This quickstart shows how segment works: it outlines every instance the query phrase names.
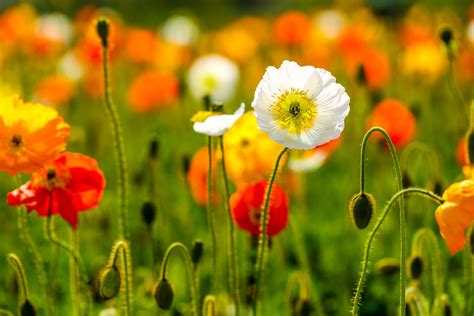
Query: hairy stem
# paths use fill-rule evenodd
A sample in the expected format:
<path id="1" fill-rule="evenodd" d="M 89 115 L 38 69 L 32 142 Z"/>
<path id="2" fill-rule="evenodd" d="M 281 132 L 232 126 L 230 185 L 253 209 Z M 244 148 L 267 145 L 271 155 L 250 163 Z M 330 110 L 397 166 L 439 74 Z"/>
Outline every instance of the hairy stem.
<path id="1" fill-rule="evenodd" d="M 184 259 L 186 268 L 187 270 L 191 293 L 192 306 L 193 316 L 199 316 L 198 310 L 198 306 L 197 287 L 195 283 L 195 279 L 193 266 L 190 254 L 188 248 L 184 244 L 179 242 L 175 242 L 170 245 L 166 251 L 163 260 L 161 267 L 160 274 L 160 279 L 166 279 L 166 272 L 169 259 L 172 253 L 177 250 L 179 251 Z"/>
<path id="2" fill-rule="evenodd" d="M 434 201 L 439 204 L 443 202 L 442 198 L 431 192 L 427 190 L 418 188 L 409 188 L 397 192 L 389 201 L 375 225 L 370 234 L 365 246 L 362 261 L 362 267 L 359 279 L 357 285 L 355 294 L 353 298 L 353 306 L 351 312 L 352 315 L 358 315 L 359 311 L 359 307 L 361 303 L 361 297 L 363 289 L 364 283 L 366 279 L 370 256 L 370 252 L 372 248 L 372 243 L 377 233 L 384 221 L 386 217 L 392 206 L 398 198 L 402 197 L 405 195 L 414 194 L 419 195 Z M 405 312 L 405 294 L 403 297 L 403 309 Z M 400 269 L 405 265 L 404 261 L 400 263 Z"/>
<path id="3" fill-rule="evenodd" d="M 27 281 L 26 274 L 20 259 L 17 255 L 13 253 L 9 253 L 7 257 L 10 264 L 14 270 L 16 275 L 17 280 L 23 300 L 19 300 L 22 302 L 27 301 L 29 298 L 28 284 Z"/>
<path id="4" fill-rule="evenodd" d="M 364 136 L 361 147 L 360 162 L 360 191 L 365 193 L 365 169 L 366 151 L 368 140 L 372 133 L 379 132 L 384 138 L 389 148 L 395 170 L 396 179 L 397 179 L 398 190 L 403 190 L 402 175 L 400 165 L 396 151 L 396 150 L 387 132 L 382 127 L 372 127 Z M 399 293 L 400 311 L 399 316 L 405 316 L 406 312 L 405 307 L 406 270 L 405 264 L 406 258 L 406 217 L 404 204 L 404 200 L 400 198 L 399 205 L 400 231 L 400 288 Z M 355 299 L 357 295 L 354 298 L 354 303 L 352 311 L 355 315 L 359 307 L 358 303 Z M 356 293 L 359 291 L 359 286 Z"/>
<path id="5" fill-rule="evenodd" d="M 256 279 L 254 296 L 253 301 L 253 312 L 254 316 L 258 315 L 257 314 L 258 308 L 258 301 L 264 270 L 266 253 L 268 245 L 267 233 L 268 217 L 268 211 L 271 193 L 272 188 L 277 174 L 280 162 L 285 153 L 290 149 L 284 148 L 277 157 L 275 165 L 266 190 L 266 194 L 260 222 L 260 231 L 258 249 L 257 259 L 256 266 Z"/>
<path id="6" fill-rule="evenodd" d="M 235 314 L 236 316 L 240 316 L 240 299 L 239 286 L 237 256 L 235 250 L 235 230 L 233 221 L 229 202 L 230 194 L 228 177 L 227 175 L 224 148 L 223 136 L 220 136 L 219 141 L 220 149 L 222 157 L 221 156 L 222 161 L 221 162 L 223 178 L 224 182 L 225 196 L 224 195 L 227 218 L 228 226 L 228 243 L 229 279 L 229 285 L 231 289 L 236 311 Z"/>
<path id="7" fill-rule="evenodd" d="M 132 265 L 130 253 L 130 248 L 128 242 L 124 240 L 120 240 L 115 242 L 114 246 L 113 246 L 109 261 L 109 265 L 115 267 L 119 269 L 121 278 L 125 281 L 120 287 L 122 302 L 121 307 L 123 315 L 127 316 L 132 315 L 132 284 L 131 273 Z M 117 264 L 117 262 L 120 258 L 120 264 Z"/>
<path id="8" fill-rule="evenodd" d="M 212 270 L 214 274 L 212 278 L 212 292 L 216 291 L 216 284 L 217 280 L 215 276 L 217 265 L 217 238 L 215 226 L 215 216 L 214 211 L 212 205 L 213 183 L 212 179 L 213 175 L 212 169 L 212 137 L 208 136 L 208 165 L 207 188 L 207 213 L 209 229 L 210 229 L 212 249 Z"/>

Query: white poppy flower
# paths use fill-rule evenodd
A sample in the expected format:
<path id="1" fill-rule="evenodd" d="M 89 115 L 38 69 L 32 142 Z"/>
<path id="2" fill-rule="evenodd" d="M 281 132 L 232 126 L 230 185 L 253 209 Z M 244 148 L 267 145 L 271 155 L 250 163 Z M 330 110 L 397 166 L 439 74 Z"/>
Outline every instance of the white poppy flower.
<path id="1" fill-rule="evenodd" d="M 270 138 L 290 149 L 310 149 L 323 144 L 338 137 L 344 129 L 344 120 L 349 112 L 349 98 L 343 86 L 337 83 L 334 77 L 326 70 L 309 66 L 299 66 L 296 62 L 284 61 L 280 68 L 268 67 L 262 79 L 257 87 L 252 105 L 259 128 L 269 134 Z"/>
<path id="2" fill-rule="evenodd" d="M 236 64 L 226 58 L 216 54 L 208 55 L 198 58 L 191 67 L 188 74 L 188 83 L 190 91 L 195 97 L 199 99 L 209 95 L 212 100 L 224 102 L 228 100 L 234 95 L 239 77 L 239 70 Z"/>
<path id="3" fill-rule="evenodd" d="M 213 112 L 199 112 L 191 119 L 195 122 L 193 126 L 194 131 L 198 133 L 203 134 L 210 136 L 222 136 L 228 129 L 232 127 L 237 120 L 242 116 L 245 110 L 245 105 L 243 102 L 240 107 L 232 114 L 217 114 Z M 199 121 L 199 117 L 206 119 Z"/>
<path id="4" fill-rule="evenodd" d="M 72 40 L 73 34 L 73 27 L 69 18 L 65 15 L 61 13 L 52 13 L 40 16 L 39 20 L 36 27 L 36 33 L 41 36 L 52 41 L 61 42 L 59 43 L 68 44 Z"/>
<path id="5" fill-rule="evenodd" d="M 186 16 L 180 15 L 174 15 L 166 20 L 163 26 L 162 31 L 162 35 L 165 40 L 171 43 L 179 45 L 191 45 L 195 42 L 198 37 L 199 33 L 199 29 L 196 23 L 190 18 Z"/>

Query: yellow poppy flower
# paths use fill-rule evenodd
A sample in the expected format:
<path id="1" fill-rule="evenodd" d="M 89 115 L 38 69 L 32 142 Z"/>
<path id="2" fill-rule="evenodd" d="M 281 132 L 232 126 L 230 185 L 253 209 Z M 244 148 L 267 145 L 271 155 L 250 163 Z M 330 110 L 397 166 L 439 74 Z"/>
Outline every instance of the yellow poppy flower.
<path id="1" fill-rule="evenodd" d="M 11 174 L 22 173 L 31 173 L 39 169 L 56 158 L 59 153 L 65 150 L 66 146 L 66 141 L 69 135 L 70 130 L 70 126 L 66 124 L 54 109 L 36 103 L 24 102 L 17 96 L 0 99 L 0 171 L 5 171 Z"/>

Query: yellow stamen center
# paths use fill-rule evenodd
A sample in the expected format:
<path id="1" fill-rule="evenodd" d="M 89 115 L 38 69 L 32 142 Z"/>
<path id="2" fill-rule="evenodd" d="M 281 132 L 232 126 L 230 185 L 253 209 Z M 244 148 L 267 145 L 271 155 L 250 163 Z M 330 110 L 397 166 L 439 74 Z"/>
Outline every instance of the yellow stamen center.
<path id="1" fill-rule="evenodd" d="M 217 86 L 217 82 L 216 78 L 210 75 L 204 77 L 204 84 L 206 88 L 210 91 L 214 90 Z"/>
<path id="2" fill-rule="evenodd" d="M 306 91 L 291 88 L 290 90 L 286 91 L 277 97 L 277 101 L 271 106 L 270 110 L 279 127 L 287 131 L 293 135 L 297 135 L 311 128 L 317 116 L 317 104 L 308 96 Z"/>

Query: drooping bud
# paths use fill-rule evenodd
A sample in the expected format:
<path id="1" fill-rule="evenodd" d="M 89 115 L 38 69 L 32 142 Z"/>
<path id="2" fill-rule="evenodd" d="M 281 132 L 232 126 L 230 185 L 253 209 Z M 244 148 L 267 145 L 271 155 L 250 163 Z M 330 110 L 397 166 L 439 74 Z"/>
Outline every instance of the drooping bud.
<path id="1" fill-rule="evenodd" d="M 174 293 L 170 283 L 169 282 L 166 278 L 160 278 L 160 279 L 155 289 L 154 293 L 154 297 L 157 304 L 159 308 L 166 310 L 170 309 L 171 306 L 173 301 L 174 295 Z"/>
<path id="2" fill-rule="evenodd" d="M 408 188 L 412 186 L 412 181 L 407 171 L 405 170 L 402 174 L 402 184 L 403 188 Z"/>
<path id="3" fill-rule="evenodd" d="M 441 39 L 446 46 L 449 46 L 451 43 L 453 39 L 453 33 L 452 29 L 448 26 L 444 26 L 440 31 L 439 34 Z"/>
<path id="4" fill-rule="evenodd" d="M 423 260 L 421 256 L 415 255 L 410 258 L 408 263 L 409 267 L 409 274 L 412 279 L 416 280 L 420 279 L 421 276 L 423 272 Z"/>
<path id="5" fill-rule="evenodd" d="M 386 258 L 379 260 L 375 265 L 375 269 L 377 274 L 383 276 L 391 276 L 399 273 L 400 269 L 400 264 L 398 259 L 394 258 Z"/>
<path id="6" fill-rule="evenodd" d="M 362 64 L 358 66 L 357 71 L 357 82 L 361 85 L 366 85 L 367 83 L 367 79 L 365 69 L 363 65 Z"/>
<path id="7" fill-rule="evenodd" d="M 193 264 L 196 265 L 200 262 L 203 252 L 204 243 L 200 240 L 194 240 L 193 243 L 191 251 L 191 259 Z"/>
<path id="8" fill-rule="evenodd" d="M 349 213 L 352 220 L 355 225 L 358 229 L 364 229 L 368 226 L 373 215 L 375 210 L 375 201 L 371 194 L 363 192 L 359 192 L 352 197 L 349 204 Z"/>
<path id="9" fill-rule="evenodd" d="M 152 225 L 155 219 L 156 215 L 156 207 L 154 203 L 150 201 L 147 201 L 142 205 L 141 212 L 143 222 L 147 225 Z"/>
<path id="10" fill-rule="evenodd" d="M 108 47 L 108 41 L 109 29 L 110 23 L 108 18 L 102 17 L 97 20 L 96 26 L 97 34 L 99 35 L 103 47 L 106 48 Z"/>
<path id="11" fill-rule="evenodd" d="M 25 301 L 21 306 L 20 311 L 20 315 L 23 316 L 36 316 L 36 311 L 33 305 L 29 300 L 25 300 Z"/>
<path id="12" fill-rule="evenodd" d="M 441 180 L 440 179 L 436 179 L 434 182 L 433 187 L 433 191 L 436 195 L 441 196 L 443 193 L 443 185 Z"/>
<path id="13" fill-rule="evenodd" d="M 182 164 L 183 174 L 186 175 L 188 174 L 190 168 L 191 158 L 187 155 L 186 155 L 182 157 Z"/>
<path id="14" fill-rule="evenodd" d="M 451 306 L 449 302 L 446 302 L 444 308 L 444 316 L 452 316 L 452 310 Z"/>
<path id="15" fill-rule="evenodd" d="M 158 157 L 159 149 L 159 143 L 158 139 L 154 138 L 150 141 L 149 148 L 149 158 L 151 159 L 155 159 Z"/>
<path id="16" fill-rule="evenodd" d="M 314 312 L 315 308 L 312 302 L 308 299 L 301 299 L 296 302 L 295 311 L 295 315 L 300 316 L 307 316 L 311 315 Z"/>
<path id="17" fill-rule="evenodd" d="M 111 266 L 105 266 L 99 274 L 98 279 L 98 291 L 99 297 L 103 300 L 108 300 L 113 298 L 117 296 L 119 292 L 121 285 L 121 278 L 119 270 L 115 267 Z"/>

